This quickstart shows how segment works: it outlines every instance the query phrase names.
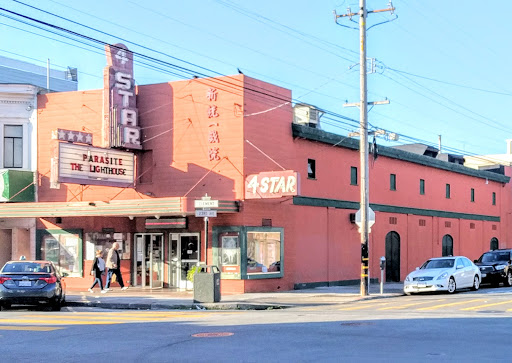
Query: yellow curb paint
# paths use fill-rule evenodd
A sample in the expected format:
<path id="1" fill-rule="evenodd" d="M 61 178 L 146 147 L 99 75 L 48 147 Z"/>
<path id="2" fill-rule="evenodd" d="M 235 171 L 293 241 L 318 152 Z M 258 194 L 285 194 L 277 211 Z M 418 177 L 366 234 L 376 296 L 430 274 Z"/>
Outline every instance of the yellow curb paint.
<path id="1" fill-rule="evenodd" d="M 485 299 L 473 299 L 475 300 L 464 301 L 452 303 L 437 305 L 429 307 L 422 308 L 416 309 L 419 310 L 433 310 L 444 307 L 452 306 L 470 303 L 473 302 L 482 301 Z"/>

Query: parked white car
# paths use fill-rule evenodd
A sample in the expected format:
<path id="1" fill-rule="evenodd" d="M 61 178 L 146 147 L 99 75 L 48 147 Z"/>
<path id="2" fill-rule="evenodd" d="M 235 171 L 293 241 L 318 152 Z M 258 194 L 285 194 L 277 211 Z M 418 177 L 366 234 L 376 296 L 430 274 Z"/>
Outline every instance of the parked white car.
<path id="1" fill-rule="evenodd" d="M 425 292 L 446 291 L 453 294 L 457 289 L 466 288 L 471 288 L 474 290 L 479 290 L 481 279 L 480 269 L 472 262 L 467 258 L 463 256 L 448 256 L 450 257 L 433 258 L 429 259 L 421 266 L 407 276 L 404 282 L 404 293 L 408 295 L 415 293 Z"/>

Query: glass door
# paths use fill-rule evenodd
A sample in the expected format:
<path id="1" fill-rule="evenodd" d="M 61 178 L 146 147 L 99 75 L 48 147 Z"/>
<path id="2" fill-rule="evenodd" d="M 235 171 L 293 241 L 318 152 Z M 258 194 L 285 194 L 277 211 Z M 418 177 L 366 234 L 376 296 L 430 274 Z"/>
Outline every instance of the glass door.
<path id="1" fill-rule="evenodd" d="M 187 280 L 187 274 L 191 267 L 197 265 L 200 260 L 200 233 L 183 233 L 181 234 L 171 234 L 169 239 L 170 243 L 169 254 L 170 265 L 169 274 L 169 286 L 182 289 L 192 288 L 191 282 Z"/>
<path id="2" fill-rule="evenodd" d="M 155 288 L 163 288 L 163 234 L 147 233 L 135 234 L 135 245 L 136 257 L 134 260 L 134 273 L 135 277 L 133 280 L 136 286 Z"/>

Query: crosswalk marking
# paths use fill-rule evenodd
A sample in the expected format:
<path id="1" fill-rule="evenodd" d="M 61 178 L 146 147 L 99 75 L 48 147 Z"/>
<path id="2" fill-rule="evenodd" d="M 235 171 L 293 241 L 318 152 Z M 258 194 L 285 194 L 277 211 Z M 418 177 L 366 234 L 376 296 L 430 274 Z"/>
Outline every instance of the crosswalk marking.
<path id="1" fill-rule="evenodd" d="M 363 309 L 371 307 L 376 307 L 389 304 L 389 302 L 382 303 L 381 301 L 381 303 L 377 303 L 369 304 L 370 303 L 363 304 L 356 306 L 346 308 L 342 308 L 338 310 L 346 311 Z"/>
<path id="2" fill-rule="evenodd" d="M 51 331 L 65 329 L 65 328 L 60 327 L 40 326 L 0 326 L 0 330 L 19 330 L 40 331 Z"/>
<path id="3" fill-rule="evenodd" d="M 409 307 L 414 306 L 425 304 L 432 302 L 438 302 L 446 300 L 447 299 L 438 299 L 440 300 L 429 301 L 425 301 L 413 303 L 402 305 L 386 307 L 378 309 L 379 310 L 385 310 L 400 309 Z"/>
<path id="4" fill-rule="evenodd" d="M 18 316 L 15 318 L 4 318 L 0 317 L 0 324 L 14 324 L 4 326 L 19 326 L 21 330 L 31 330 L 29 325 L 34 324 L 49 325 L 48 329 L 54 329 L 50 326 L 63 325 L 105 325 L 144 322 L 167 321 L 171 319 L 186 319 L 203 317 L 207 315 L 220 313 L 218 312 L 207 312 L 199 313 L 194 311 L 188 312 L 143 311 L 139 312 L 100 312 L 63 312 L 51 314 L 38 314 L 30 313 Z"/>
<path id="5" fill-rule="evenodd" d="M 420 308 L 416 310 L 433 310 L 438 309 L 444 307 L 452 306 L 470 303 L 471 302 L 483 301 L 485 299 L 472 299 L 474 300 L 463 301 L 452 303 L 436 305 L 428 307 Z"/>
<path id="6" fill-rule="evenodd" d="M 512 300 L 507 300 L 509 301 L 506 301 L 494 303 L 486 304 L 460 309 L 466 311 L 475 310 L 479 310 L 477 309 L 493 306 L 507 304 L 512 303 Z"/>

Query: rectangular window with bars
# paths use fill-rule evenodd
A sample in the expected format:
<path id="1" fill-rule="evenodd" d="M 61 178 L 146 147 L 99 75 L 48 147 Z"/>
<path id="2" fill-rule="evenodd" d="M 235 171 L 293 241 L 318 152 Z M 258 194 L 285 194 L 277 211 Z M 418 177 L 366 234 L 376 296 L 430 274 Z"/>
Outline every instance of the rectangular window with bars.
<path id="1" fill-rule="evenodd" d="M 445 221 L 445 228 L 451 228 L 451 222 L 447 221 Z"/>
<path id="2" fill-rule="evenodd" d="M 397 217 L 389 217 L 389 224 L 396 225 L 397 223 Z"/>
<path id="3" fill-rule="evenodd" d="M 475 223 L 470 223 L 470 229 L 475 229 Z"/>
<path id="4" fill-rule="evenodd" d="M 419 222 L 419 226 L 424 227 L 426 226 L 426 220 L 424 219 L 420 219 Z"/>

